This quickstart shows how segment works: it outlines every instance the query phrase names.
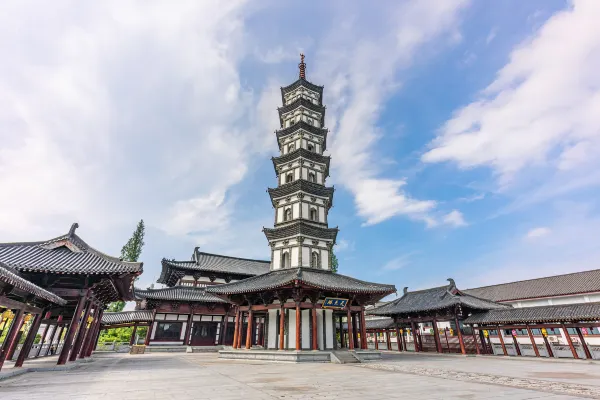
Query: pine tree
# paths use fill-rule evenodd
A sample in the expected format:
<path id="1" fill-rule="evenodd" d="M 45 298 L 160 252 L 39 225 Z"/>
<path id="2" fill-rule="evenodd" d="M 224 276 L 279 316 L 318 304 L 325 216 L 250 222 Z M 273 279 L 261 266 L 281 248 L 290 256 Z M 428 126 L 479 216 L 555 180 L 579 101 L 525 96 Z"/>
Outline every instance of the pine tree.
<path id="1" fill-rule="evenodd" d="M 145 227 L 143 219 L 141 219 L 131 237 L 121 249 L 121 258 L 123 261 L 136 262 L 139 260 L 144 244 Z M 109 304 L 107 310 L 109 312 L 121 312 L 125 306 L 125 302 L 121 301 L 117 301 Z"/>
<path id="2" fill-rule="evenodd" d="M 338 260 L 336 255 L 334 254 L 336 253 L 332 253 L 331 262 L 331 271 L 335 273 L 337 273 L 338 269 Z"/>

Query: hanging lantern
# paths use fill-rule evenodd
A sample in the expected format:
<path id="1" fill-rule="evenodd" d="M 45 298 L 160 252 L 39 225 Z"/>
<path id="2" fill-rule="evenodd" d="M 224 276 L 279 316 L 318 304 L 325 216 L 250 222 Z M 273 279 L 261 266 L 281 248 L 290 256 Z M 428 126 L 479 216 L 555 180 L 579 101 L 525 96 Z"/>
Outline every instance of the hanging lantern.
<path id="1" fill-rule="evenodd" d="M 511 332 L 513 336 L 517 336 L 517 332 L 514 328 Z"/>
<path id="2" fill-rule="evenodd" d="M 547 337 L 548 335 L 546 328 L 543 328 L 542 327 L 541 332 L 543 336 L 543 337 Z"/>
<path id="3" fill-rule="evenodd" d="M 452 337 L 454 334 L 454 332 L 452 328 L 451 329 L 450 327 L 449 332 Z"/>
<path id="4" fill-rule="evenodd" d="M 588 335 L 588 331 L 587 328 L 581 328 L 581 331 L 583 335 Z"/>
<path id="5" fill-rule="evenodd" d="M 489 333 L 488 330 L 483 330 L 483 334 L 485 338 L 486 336 L 486 338 L 489 337 Z"/>

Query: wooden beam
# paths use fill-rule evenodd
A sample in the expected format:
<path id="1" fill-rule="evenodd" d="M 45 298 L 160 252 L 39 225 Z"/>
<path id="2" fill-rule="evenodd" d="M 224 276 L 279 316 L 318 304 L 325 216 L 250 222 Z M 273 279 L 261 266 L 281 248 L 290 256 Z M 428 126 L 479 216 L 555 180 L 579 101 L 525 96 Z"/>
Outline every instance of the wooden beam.
<path id="1" fill-rule="evenodd" d="M 83 342 L 88 329 L 87 325 L 87 321 L 92 307 L 92 301 L 88 301 L 81 321 L 79 327 L 72 350 L 69 357 L 69 361 L 76 361 Z"/>
<path id="2" fill-rule="evenodd" d="M 44 311 L 40 308 L 32 306 L 26 304 L 9 298 L 5 296 L 0 296 L 0 304 L 8 308 L 18 310 L 22 310 L 26 313 L 35 314 L 40 314 Z"/>

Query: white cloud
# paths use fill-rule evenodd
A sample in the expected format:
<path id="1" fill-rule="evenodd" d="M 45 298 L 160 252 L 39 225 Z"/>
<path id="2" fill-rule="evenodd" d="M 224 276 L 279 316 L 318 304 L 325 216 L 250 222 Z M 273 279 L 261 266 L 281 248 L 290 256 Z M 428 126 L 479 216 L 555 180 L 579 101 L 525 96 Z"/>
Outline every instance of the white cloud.
<path id="1" fill-rule="evenodd" d="M 453 161 L 463 168 L 489 166 L 495 170 L 503 186 L 509 185 L 524 175 L 516 173 L 527 168 L 535 172 L 546 171 L 545 179 L 536 179 L 547 182 L 550 174 L 567 182 L 574 174 L 581 175 L 597 167 L 600 151 L 600 74 L 600 26 L 597 22 L 600 17 L 600 2 L 593 0 L 575 0 L 569 8 L 554 15 L 542 26 L 536 34 L 513 50 L 508 63 L 498 73 L 495 80 L 482 92 L 481 98 L 462 108 L 442 127 L 439 135 L 422 158 L 426 162 Z"/>
<path id="2" fill-rule="evenodd" d="M 459 227 L 466 226 L 467 224 L 462 213 L 460 211 L 456 210 L 452 210 L 452 211 L 444 216 L 443 216 L 442 220 L 444 224 L 450 225 L 455 227 Z"/>
<path id="3" fill-rule="evenodd" d="M 433 200 L 421 200 L 410 197 L 405 191 L 406 181 L 401 178 L 382 177 L 381 164 L 374 149 L 374 145 L 379 139 L 381 134 L 376 125 L 383 103 L 392 92 L 398 89 L 399 85 L 396 81 L 398 73 L 412 65 L 413 60 L 428 48 L 432 48 L 437 39 L 446 38 L 454 42 L 459 36 L 456 32 L 459 11 L 466 5 L 466 1 L 443 2 L 409 1 L 399 5 L 394 2 L 391 7 L 380 7 L 376 13 L 377 24 L 368 19 L 372 13 L 361 14 L 346 1 L 328 38 L 321 42 L 316 59 L 317 69 L 316 78 L 326 82 L 326 93 L 328 109 L 328 123 L 331 130 L 331 146 L 335 178 L 353 193 L 359 215 L 365 219 L 367 225 L 376 224 L 399 214 L 431 224 L 432 217 L 429 212 L 437 205 Z M 447 39 L 435 43 L 448 44 Z"/>
<path id="4" fill-rule="evenodd" d="M 385 264 L 381 267 L 381 271 L 395 271 L 403 268 L 410 264 L 410 255 L 403 255 L 390 260 Z"/>
<path id="5" fill-rule="evenodd" d="M 339 239 L 341 240 L 338 240 L 335 246 L 334 250 L 336 253 L 343 252 L 354 251 L 355 247 L 355 243 L 344 239 Z"/>
<path id="6" fill-rule="evenodd" d="M 535 239 L 549 235 L 552 232 L 550 228 L 546 227 L 537 227 L 537 228 L 530 229 L 526 235 L 527 240 L 528 239 Z"/>

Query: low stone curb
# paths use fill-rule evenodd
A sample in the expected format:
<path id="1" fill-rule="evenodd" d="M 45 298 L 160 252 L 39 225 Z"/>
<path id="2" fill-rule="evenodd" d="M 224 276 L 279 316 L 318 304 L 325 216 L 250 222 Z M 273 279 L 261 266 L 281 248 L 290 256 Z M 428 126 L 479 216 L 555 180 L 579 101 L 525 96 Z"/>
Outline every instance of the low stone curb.
<path id="1" fill-rule="evenodd" d="M 57 365 L 42 367 L 29 367 L 13 368 L 13 370 L 6 372 L 0 372 L 0 381 L 19 376 L 26 373 L 33 372 L 45 372 L 62 371 L 66 371 L 78 368 L 83 364 L 88 363 L 94 361 L 91 357 L 86 359 L 80 359 L 76 361 L 69 364 L 63 365 Z"/>

